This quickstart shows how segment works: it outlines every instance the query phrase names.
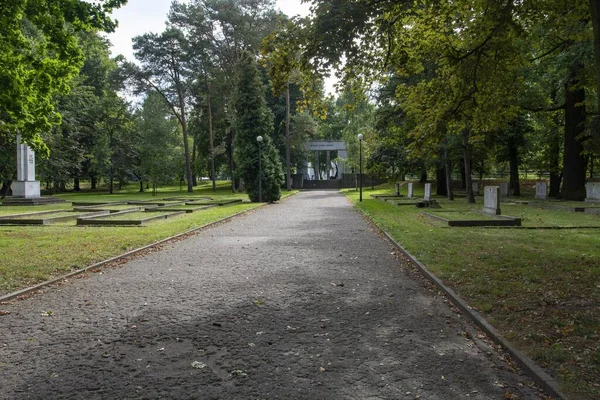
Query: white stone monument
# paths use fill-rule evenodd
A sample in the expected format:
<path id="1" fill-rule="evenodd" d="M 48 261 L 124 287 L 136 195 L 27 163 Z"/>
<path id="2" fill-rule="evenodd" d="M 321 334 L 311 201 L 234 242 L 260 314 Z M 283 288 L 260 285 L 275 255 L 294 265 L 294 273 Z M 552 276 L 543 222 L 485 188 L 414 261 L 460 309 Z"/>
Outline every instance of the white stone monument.
<path id="1" fill-rule="evenodd" d="M 586 185 L 586 196 L 585 201 L 588 202 L 599 202 L 600 204 L 600 182 L 588 182 Z"/>
<path id="2" fill-rule="evenodd" d="M 431 200 L 431 183 L 426 183 L 424 186 L 424 200 L 427 201 Z"/>
<path id="3" fill-rule="evenodd" d="M 509 183 L 507 182 L 502 182 L 500 185 L 500 195 L 504 197 L 510 196 L 509 195 Z"/>
<path id="4" fill-rule="evenodd" d="M 21 136 L 17 134 L 17 180 L 12 183 L 13 198 L 37 199 L 41 197 L 40 186 L 40 182 L 35 179 L 35 153 L 28 145 L 21 142 Z"/>
<path id="5" fill-rule="evenodd" d="M 497 186 L 484 186 L 484 206 L 483 211 L 490 214 L 498 215 L 502 214 L 499 206 L 500 188 Z"/>
<path id="6" fill-rule="evenodd" d="M 407 183 L 408 191 L 407 197 L 409 198 L 413 198 L 413 183 L 411 182 Z"/>
<path id="7" fill-rule="evenodd" d="M 536 182 L 536 193 L 535 197 L 536 199 L 547 200 L 548 196 L 547 195 L 547 183 L 544 181 L 539 181 L 541 182 Z"/>

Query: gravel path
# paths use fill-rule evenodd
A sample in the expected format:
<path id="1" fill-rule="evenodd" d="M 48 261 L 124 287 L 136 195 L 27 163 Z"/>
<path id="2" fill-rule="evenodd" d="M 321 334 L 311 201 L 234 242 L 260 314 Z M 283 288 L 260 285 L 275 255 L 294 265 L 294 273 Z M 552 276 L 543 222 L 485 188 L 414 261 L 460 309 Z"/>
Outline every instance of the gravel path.
<path id="1" fill-rule="evenodd" d="M 335 192 L 303 192 L 296 196 L 135 259 L 118 268 L 111 268 L 48 290 L 29 299 L 0 306 L 5 315 L 0 316 L 0 399 L 427 399 L 504 399 L 506 391 L 523 399 L 536 399 L 537 393 L 526 378 L 511 369 L 443 299 L 393 256 L 391 244 L 378 236 L 343 196 Z"/>

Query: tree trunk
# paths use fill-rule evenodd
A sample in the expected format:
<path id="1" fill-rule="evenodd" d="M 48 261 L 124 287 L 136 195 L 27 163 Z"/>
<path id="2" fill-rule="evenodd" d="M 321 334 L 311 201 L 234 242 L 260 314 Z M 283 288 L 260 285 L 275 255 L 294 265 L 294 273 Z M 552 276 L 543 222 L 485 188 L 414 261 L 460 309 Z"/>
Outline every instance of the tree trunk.
<path id="1" fill-rule="evenodd" d="M 448 192 L 447 193 L 446 176 L 445 168 L 443 165 L 439 165 L 436 169 L 436 194 L 442 196 L 447 196 Z"/>
<path id="2" fill-rule="evenodd" d="M 597 98 L 597 115 L 594 117 L 594 121 L 592 134 L 594 137 L 594 141 L 600 143 L 600 5 L 597 0 L 589 0 L 591 18 L 592 20 L 594 43 L 595 65 L 596 90 Z"/>
<path id="3" fill-rule="evenodd" d="M 187 183 L 187 192 L 192 194 L 193 190 L 193 185 L 191 164 L 190 155 L 188 136 L 186 114 L 185 101 L 184 101 L 182 93 L 178 93 L 180 109 L 181 111 L 180 119 L 182 130 L 184 143 L 185 161 L 185 168 Z"/>
<path id="4" fill-rule="evenodd" d="M 110 171 L 109 184 L 109 194 L 113 194 L 113 185 L 114 181 L 112 167 Z"/>
<path id="5" fill-rule="evenodd" d="M 561 145 L 560 140 L 561 138 L 558 132 L 552 132 L 554 133 L 551 137 L 549 145 L 549 164 L 550 178 L 549 197 L 556 198 L 560 197 L 560 189 L 561 185 L 562 175 L 560 171 L 560 163 Z M 557 127 L 561 123 L 558 121 L 558 117 L 554 117 Z"/>
<path id="6" fill-rule="evenodd" d="M 197 145 L 196 140 L 193 141 L 192 150 L 192 156 L 191 160 L 192 172 L 192 183 L 194 187 L 199 185 L 198 184 L 197 180 L 198 170 L 198 166 L 197 168 L 198 163 L 196 162 L 198 150 L 198 146 Z"/>
<path id="7" fill-rule="evenodd" d="M 427 181 L 427 170 L 424 168 L 422 168 L 420 174 L 420 178 L 419 182 L 422 183 L 426 183 Z"/>
<path id="8" fill-rule="evenodd" d="M 460 168 L 461 180 L 461 187 L 462 189 L 466 189 L 467 187 L 467 182 L 465 172 L 465 168 Z M 464 164 L 464 158 L 463 160 L 463 166 Z"/>
<path id="9" fill-rule="evenodd" d="M 213 192 L 217 192 L 216 181 L 215 167 L 214 146 L 213 119 L 212 112 L 212 105 L 211 101 L 210 92 L 207 84 L 207 98 L 208 112 L 209 134 L 209 140 L 210 162 L 210 171 L 212 184 L 212 188 Z"/>
<path id="10" fill-rule="evenodd" d="M 139 181 L 140 187 L 139 192 L 142 193 L 144 192 L 143 180 L 140 179 Z"/>
<path id="11" fill-rule="evenodd" d="M 445 169 L 444 167 L 445 173 L 445 180 L 448 200 L 453 201 L 454 197 L 452 187 L 452 170 L 451 161 L 449 157 L 447 142 L 444 146 L 444 155 Z"/>
<path id="12" fill-rule="evenodd" d="M 286 173 L 287 189 L 288 191 L 292 189 L 291 174 L 291 149 L 290 126 L 290 86 L 288 81 L 286 88 L 286 141 Z"/>
<path id="13" fill-rule="evenodd" d="M 561 193 L 562 199 L 579 201 L 584 200 L 586 193 L 585 187 L 586 171 L 586 160 L 582 153 L 584 149 L 579 136 L 583 133 L 586 115 L 585 104 L 585 92 L 584 88 L 579 86 L 579 80 L 577 76 L 582 70 L 582 66 L 578 65 L 572 69 L 566 88 L 565 99 L 565 131 L 563 161 L 563 183 Z"/>
<path id="14" fill-rule="evenodd" d="M 463 141 L 464 163 L 464 171 L 466 188 L 467 196 L 467 201 L 470 205 L 475 203 L 471 173 L 471 157 L 469 139 L 469 133 L 465 130 L 462 135 L 463 135 Z"/>
<path id="15" fill-rule="evenodd" d="M 13 180 L 5 180 L 2 182 L 2 186 L 0 189 L 0 199 L 4 199 L 8 194 L 11 187 L 12 181 Z"/>
<path id="16" fill-rule="evenodd" d="M 74 193 L 75 192 L 80 192 L 81 190 L 80 185 L 80 181 L 79 177 L 75 177 L 73 180 Z"/>
<path id="17" fill-rule="evenodd" d="M 510 167 L 510 180 L 509 187 L 513 189 L 513 196 L 520 196 L 520 191 L 519 168 L 519 161 L 518 148 L 516 144 L 514 139 L 511 137 L 508 142 L 509 161 Z"/>
<path id="18" fill-rule="evenodd" d="M 97 177 L 94 175 L 93 174 L 90 178 L 91 184 L 91 190 L 96 190 L 97 188 Z"/>

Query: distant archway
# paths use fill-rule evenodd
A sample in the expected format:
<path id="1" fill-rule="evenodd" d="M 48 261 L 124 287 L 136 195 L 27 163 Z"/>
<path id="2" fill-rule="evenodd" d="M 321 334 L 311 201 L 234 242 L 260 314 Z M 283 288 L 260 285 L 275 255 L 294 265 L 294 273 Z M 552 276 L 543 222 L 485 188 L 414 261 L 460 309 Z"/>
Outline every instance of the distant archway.
<path id="1" fill-rule="evenodd" d="M 340 140 L 314 140 L 306 143 L 306 148 L 314 154 L 316 160 L 319 160 L 325 152 L 326 165 L 331 165 L 331 152 L 337 150 L 338 158 L 344 160 L 348 158 L 348 155 L 345 142 Z M 305 180 L 322 180 L 322 175 L 320 170 L 319 172 L 319 163 L 315 163 L 314 167 L 307 159 L 303 172 L 301 171 Z M 344 161 L 338 162 L 335 180 L 341 180 L 344 172 Z M 324 180 L 330 180 L 329 171 L 326 171 L 326 176 Z"/>

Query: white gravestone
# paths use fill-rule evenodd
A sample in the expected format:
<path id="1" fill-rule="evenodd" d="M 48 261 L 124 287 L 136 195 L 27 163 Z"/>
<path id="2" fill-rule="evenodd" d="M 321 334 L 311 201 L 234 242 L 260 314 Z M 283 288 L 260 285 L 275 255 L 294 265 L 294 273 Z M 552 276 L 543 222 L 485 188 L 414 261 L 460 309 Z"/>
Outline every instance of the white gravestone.
<path id="1" fill-rule="evenodd" d="M 400 196 L 400 185 L 399 183 L 395 183 L 395 193 L 394 195 L 396 196 Z"/>
<path id="2" fill-rule="evenodd" d="M 424 200 L 427 201 L 431 200 L 431 183 L 426 183 L 424 187 Z"/>
<path id="3" fill-rule="evenodd" d="M 17 134 L 17 181 L 12 183 L 13 198 L 39 198 L 41 193 L 40 188 L 40 182 L 35 180 L 35 153 L 29 146 L 21 142 L 21 136 Z"/>
<path id="4" fill-rule="evenodd" d="M 600 202 L 600 182 L 588 182 L 586 185 L 586 196 L 585 201 L 588 202 Z"/>
<path id="5" fill-rule="evenodd" d="M 498 215 L 502 214 L 499 206 L 500 188 L 497 186 L 484 186 L 484 206 L 483 211 L 490 214 Z"/>
<path id="6" fill-rule="evenodd" d="M 500 185 L 500 195 L 505 197 L 509 196 L 509 183 L 507 182 L 502 182 Z"/>
<path id="7" fill-rule="evenodd" d="M 536 193 L 535 197 L 536 199 L 547 200 L 547 183 L 542 181 L 543 182 L 536 182 Z"/>
<path id="8" fill-rule="evenodd" d="M 408 198 L 412 198 L 413 196 L 413 183 L 411 182 L 407 184 L 408 188 L 408 192 L 407 196 Z"/>
<path id="9" fill-rule="evenodd" d="M 472 189 L 474 194 L 479 195 L 479 183 L 477 182 L 473 182 L 472 185 Z"/>

